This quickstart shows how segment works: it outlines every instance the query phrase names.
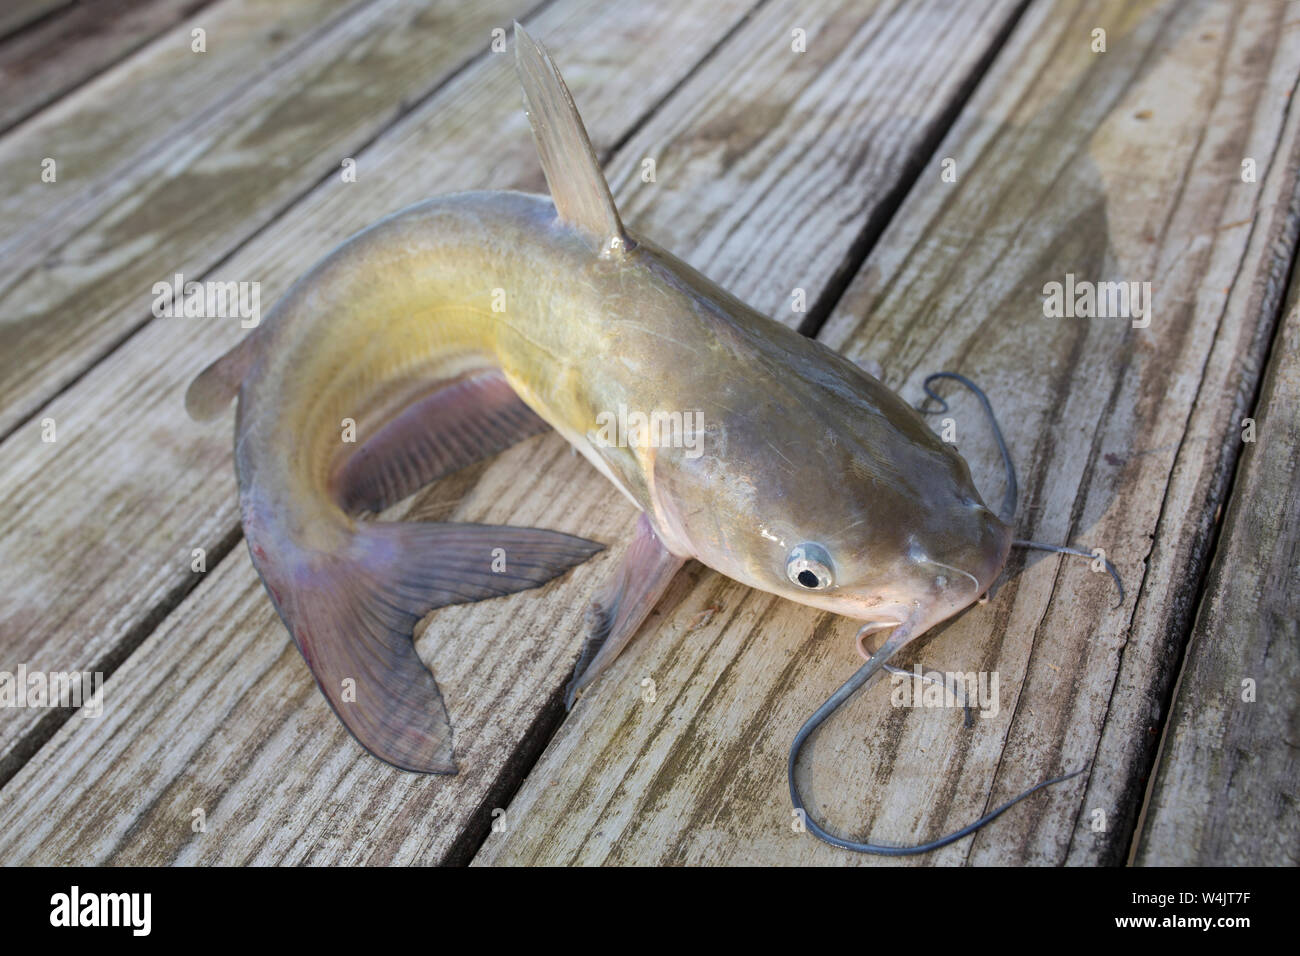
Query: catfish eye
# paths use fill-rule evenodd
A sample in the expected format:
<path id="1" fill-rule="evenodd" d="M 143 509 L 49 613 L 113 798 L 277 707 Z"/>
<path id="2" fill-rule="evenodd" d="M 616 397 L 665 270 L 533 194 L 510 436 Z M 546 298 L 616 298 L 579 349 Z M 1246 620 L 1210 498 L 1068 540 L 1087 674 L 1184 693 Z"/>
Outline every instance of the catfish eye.
<path id="1" fill-rule="evenodd" d="M 833 583 L 831 560 L 824 548 L 814 543 L 806 543 L 796 547 L 791 551 L 786 568 L 788 578 L 794 583 L 807 590 L 821 590 L 831 587 Z"/>

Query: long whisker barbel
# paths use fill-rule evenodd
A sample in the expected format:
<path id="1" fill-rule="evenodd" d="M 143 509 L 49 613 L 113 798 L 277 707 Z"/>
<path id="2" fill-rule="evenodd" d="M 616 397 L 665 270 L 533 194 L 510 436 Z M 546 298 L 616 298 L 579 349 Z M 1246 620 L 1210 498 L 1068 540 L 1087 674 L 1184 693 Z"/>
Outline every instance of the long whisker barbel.
<path id="1" fill-rule="evenodd" d="M 1018 547 L 1094 559 L 1100 559 L 1116 585 L 1119 593 L 1119 599 L 1115 607 L 1121 606 L 1125 599 L 1125 591 L 1118 571 L 1111 561 L 1102 556 L 1071 547 L 1046 544 L 1022 539 L 1013 539 L 1012 544 Z"/>
<path id="2" fill-rule="evenodd" d="M 796 784 L 796 767 L 799 754 L 810 735 L 850 697 L 880 673 L 889 659 L 907 642 L 909 628 L 904 624 L 897 627 L 889 640 L 816 710 L 796 734 L 788 759 L 788 781 L 791 801 L 807 829 L 823 841 L 842 849 L 879 855 L 894 856 L 913 855 L 937 850 L 969 835 L 993 820 L 1022 800 L 1039 790 L 1073 778 L 1085 772 L 1087 767 L 1039 783 L 962 828 L 935 840 L 912 846 L 898 846 L 852 841 L 833 835 L 821 827 L 807 811 Z M 863 630 L 876 631 L 879 626 L 874 622 L 865 626 Z"/>
<path id="3" fill-rule="evenodd" d="M 912 846 L 896 846 L 847 840 L 829 833 L 808 814 L 797 787 L 796 770 L 798 756 L 810 736 L 850 697 L 883 671 L 900 672 L 888 663 L 889 659 L 912 638 L 911 620 L 896 625 L 889 639 L 842 685 L 817 709 L 796 734 L 789 755 L 787 769 L 791 801 L 807 829 L 824 842 L 851 851 L 890 856 L 913 855 L 937 850 L 973 833 L 1037 791 L 1073 778 L 1085 772 L 1086 768 L 1040 782 L 966 826 L 935 840 Z M 998 421 L 986 394 L 966 376 L 951 372 L 938 372 L 928 376 L 922 384 L 927 397 L 939 403 L 938 414 L 948 411 L 950 404 L 932 389 L 931 383 L 939 379 L 953 379 L 973 393 L 984 409 L 1005 467 L 1006 485 L 1000 516 L 1007 526 L 1014 526 L 1018 497 L 1018 484 L 1014 464 Z M 1071 547 L 1044 544 L 1023 539 L 1013 539 L 1014 546 L 1089 558 L 1100 557 L 1119 590 L 1121 606 L 1124 600 L 1124 588 L 1117 570 L 1110 561 L 1099 555 Z M 863 638 L 888 626 L 882 622 L 868 622 L 859 631 L 855 640 L 859 653 L 866 657 Z"/>
<path id="4" fill-rule="evenodd" d="M 865 662 L 873 656 L 865 647 L 864 640 L 868 634 L 882 629 L 887 630 L 897 626 L 896 622 L 869 622 L 860 629 L 855 640 L 856 649 Z M 881 668 L 892 675 L 908 678 L 919 676 L 922 681 L 948 690 L 948 684 L 928 674 L 918 675 L 888 663 L 882 663 Z M 961 703 L 964 713 L 964 724 L 968 729 L 974 726 L 971 706 L 962 692 Z"/>
<path id="5" fill-rule="evenodd" d="M 938 379 L 950 379 L 958 382 L 974 394 L 984 409 L 1005 467 L 1007 485 L 999 515 L 1006 524 L 1013 525 L 1018 502 L 1018 485 L 1015 468 L 1001 429 L 990 402 L 983 390 L 967 377 L 958 373 L 942 371 L 928 375 L 922 384 L 928 400 L 932 399 L 938 402 L 941 408 L 929 413 L 922 407 L 922 414 L 942 414 L 950 409 L 949 403 L 931 388 L 931 383 Z"/>
<path id="6" fill-rule="evenodd" d="M 931 388 L 931 383 L 938 379 L 952 379 L 972 392 L 982 405 L 1004 464 L 1007 485 L 1000 516 L 1006 524 L 1013 525 L 1017 508 L 1018 486 L 1015 467 L 998 421 L 990 402 L 983 390 L 967 377 L 958 373 L 942 371 L 927 376 L 922 385 L 928 400 L 934 399 L 941 407 L 929 413 L 922 407 L 923 414 L 941 414 L 949 410 L 949 403 Z M 1125 595 L 1122 580 L 1115 566 L 1105 557 L 1075 548 L 1036 542 L 1025 539 L 1013 539 L 1013 546 L 1092 559 L 1100 558 L 1119 590 L 1119 599 L 1116 608 L 1124 603 Z"/>

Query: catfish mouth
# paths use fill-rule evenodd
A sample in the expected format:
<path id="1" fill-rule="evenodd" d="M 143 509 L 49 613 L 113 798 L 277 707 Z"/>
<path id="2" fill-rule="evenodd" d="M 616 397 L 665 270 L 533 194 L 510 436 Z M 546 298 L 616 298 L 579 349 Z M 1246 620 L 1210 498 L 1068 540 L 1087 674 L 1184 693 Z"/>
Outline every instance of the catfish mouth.
<path id="1" fill-rule="evenodd" d="M 851 616 L 863 622 L 855 639 L 858 652 L 865 658 L 871 657 L 864 644 L 865 637 L 885 631 L 893 631 L 888 640 L 906 635 L 904 644 L 958 614 L 987 593 L 1002 571 L 1013 543 L 1013 530 L 985 508 L 981 508 L 986 517 L 980 542 L 962 562 L 947 563 L 928 558 L 918 558 L 916 563 L 930 568 L 933 575 L 930 579 L 936 587 L 930 596 L 911 602 L 897 599 L 884 601 Z"/>
<path id="2" fill-rule="evenodd" d="M 983 558 L 972 574 L 978 582 L 977 597 L 986 594 L 999 576 L 1007 561 L 1013 542 L 1014 534 L 1012 528 L 986 509 L 988 520 L 986 527 L 986 538 L 988 545 L 984 550 Z"/>
<path id="3" fill-rule="evenodd" d="M 940 586 L 941 593 L 953 603 L 953 613 L 986 594 L 1000 575 L 1008 558 L 1014 539 L 1012 528 L 983 506 L 979 506 L 980 524 L 971 537 L 972 544 L 944 562 L 928 556 L 917 556 L 916 561 L 933 569 L 937 579 L 940 575 L 945 579 Z"/>

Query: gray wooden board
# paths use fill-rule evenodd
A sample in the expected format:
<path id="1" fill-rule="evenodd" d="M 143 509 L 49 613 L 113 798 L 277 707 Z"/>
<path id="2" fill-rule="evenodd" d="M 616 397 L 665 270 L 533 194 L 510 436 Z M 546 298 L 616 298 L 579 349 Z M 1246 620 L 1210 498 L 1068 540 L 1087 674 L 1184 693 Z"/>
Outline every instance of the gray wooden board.
<path id="1" fill-rule="evenodd" d="M 959 710 L 892 706 L 888 681 L 853 698 L 815 737 L 800 767 L 811 810 L 833 832 L 883 843 L 914 844 L 956 829 L 1042 779 L 1085 766 L 1091 773 L 1035 796 L 971 838 L 927 856 L 897 859 L 847 854 L 798 831 L 786 790 L 785 755 L 800 723 L 857 667 L 851 622 L 818 616 L 700 571 L 660 605 L 659 616 L 563 725 L 505 812 L 510 826 L 490 835 L 475 863 L 1085 864 L 1123 862 L 1179 648 L 1185 637 L 1215 513 L 1240 445 L 1236 423 L 1247 406 L 1294 249 L 1297 117 L 1288 107 L 1300 72 L 1300 46 L 1285 43 L 1286 4 L 1061 2 L 1032 5 L 830 317 L 820 337 L 852 357 L 878 360 L 891 384 L 916 401 L 924 374 L 951 367 L 967 373 L 988 390 L 1021 473 L 1021 534 L 1041 541 L 1102 546 L 1119 567 L 1130 593 L 1120 608 L 1108 579 L 1077 559 L 1017 555 L 993 603 L 975 608 L 906 655 L 904 666 L 1000 676 L 999 711 L 965 729 Z M 1156 309 L 1147 329 L 1126 319 L 1047 319 L 1043 288 L 1069 273 L 1090 281 L 1151 281 Z M 1001 496 L 1001 470 L 977 404 L 962 395 L 952 399 L 958 441 L 988 499 Z M 1242 159 L 1257 162 L 1258 182 L 1242 182 Z M 1107 30 L 1106 53 L 1089 50 L 1096 28 Z M 944 159 L 955 159 L 956 182 L 943 181 Z"/>
<path id="2" fill-rule="evenodd" d="M 420 642 L 449 700 L 462 770 L 458 778 L 412 778 L 363 755 L 329 712 L 268 606 L 241 550 L 218 565 L 109 679 L 103 722 L 73 718 L 0 791 L 0 850 L 9 858 L 132 861 L 448 860 L 472 852 L 497 803 L 515 785 L 555 719 L 557 697 L 579 648 L 584 601 L 617 558 L 620 546 L 539 592 L 436 613 Z M 1015 6 L 879 5 L 865 15 L 858 4 L 766 5 L 746 21 L 744 5 L 663 16 L 634 7 L 556 3 L 529 27 L 554 50 L 600 148 L 635 132 L 611 167 L 630 221 L 787 321 L 793 279 L 803 281 L 811 299 L 831 283 L 875 210 L 869 196 L 884 196 L 926 151 L 946 108 L 1014 14 Z M 352 185 L 325 184 L 238 255 L 230 271 L 258 270 L 268 300 L 334 242 L 392 207 L 431 191 L 483 184 L 537 188 L 542 184 L 508 62 L 491 61 L 476 65 L 377 142 L 358 165 L 370 172 Z M 113 494 L 165 512 L 165 534 L 135 538 L 139 580 L 180 582 L 188 576 L 189 548 L 228 536 L 235 519 L 227 434 L 186 423 L 179 398 L 188 377 L 239 333 L 234 327 L 205 330 L 203 341 L 180 323 L 153 323 L 53 403 L 60 409 L 113 405 L 135 424 L 124 440 L 150 463 L 150 473 L 112 479 Z M 408 509 L 414 515 L 555 527 L 615 543 L 627 537 L 633 516 L 610 487 L 553 435 L 522 445 L 476 473 L 434 486 Z M 776 178 L 812 189 L 858 197 L 855 212 L 810 198 L 792 209 Z M 248 689 L 195 711 L 193 694 L 219 673 Z M 788 51 L 792 21 L 824 39 L 802 59 Z M 629 175 L 648 154 L 660 158 L 654 187 Z M 941 61 L 920 55 L 938 35 L 954 43 L 954 57 Z M 247 650 L 207 667 L 197 664 L 232 641 Z M 192 833 L 190 813 L 205 806 L 209 839 Z M 89 451 L 95 426 L 87 421 L 70 446 Z M 771 224 L 802 216 L 798 242 Z M 764 124 L 744 119 L 756 103 L 768 104 Z M 634 120 L 672 93 L 643 128 Z M 672 215 L 638 193 L 653 188 Z M 695 73 L 691 67 L 723 38 L 727 39 Z"/>
<path id="3" fill-rule="evenodd" d="M 0 131 L 5 130 L 113 64 L 186 16 L 212 0 L 100 0 L 94 3 L 75 4 L 18 35 L 6 38 L 0 45 L 0 79 L 5 95 L 0 107 Z"/>
<path id="4" fill-rule="evenodd" d="M 341 163 L 488 45 L 491 31 L 532 6 L 516 0 L 491 0 L 471 5 L 445 0 L 426 7 L 395 0 L 276 0 L 238 0 L 212 6 L 0 140 L 0 436 L 8 432 L 150 318 L 155 282 L 206 272 L 325 177 L 338 174 Z M 204 28 L 207 53 L 193 53 L 190 30 Z M 57 161 L 57 182 L 40 179 L 46 157 Z"/>
<path id="5" fill-rule="evenodd" d="M 1211 569 L 1181 673 L 1135 850 L 1135 861 L 1142 865 L 1294 866 L 1300 863 L 1300 766 L 1296 765 L 1300 738 L 1300 576 L 1300 404 L 1300 283 L 1293 278 L 1285 322 L 1275 341 L 1257 405 L 1238 433 L 1246 440 Z"/>

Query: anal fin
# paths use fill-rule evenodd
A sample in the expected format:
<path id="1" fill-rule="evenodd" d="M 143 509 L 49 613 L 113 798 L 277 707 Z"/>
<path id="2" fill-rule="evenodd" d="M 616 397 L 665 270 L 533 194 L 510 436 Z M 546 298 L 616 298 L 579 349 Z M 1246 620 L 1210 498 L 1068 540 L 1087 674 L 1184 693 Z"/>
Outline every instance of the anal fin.
<path id="1" fill-rule="evenodd" d="M 336 474 L 336 497 L 346 512 L 381 511 L 437 478 L 499 452 L 522 440 L 545 431 L 549 426 L 518 397 L 499 370 L 491 369 L 469 374 L 440 386 L 399 413 L 358 446 Z"/>

